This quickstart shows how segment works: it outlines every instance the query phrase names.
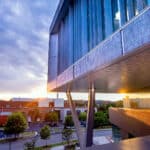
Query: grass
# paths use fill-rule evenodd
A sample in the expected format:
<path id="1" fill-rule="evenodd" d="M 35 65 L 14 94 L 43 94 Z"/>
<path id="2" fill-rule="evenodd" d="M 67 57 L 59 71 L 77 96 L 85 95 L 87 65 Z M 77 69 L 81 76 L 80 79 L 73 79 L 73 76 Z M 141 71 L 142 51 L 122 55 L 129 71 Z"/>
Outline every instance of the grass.
<path id="1" fill-rule="evenodd" d="M 108 126 L 101 126 L 97 128 L 93 128 L 96 130 L 97 129 L 103 129 L 112 128 L 112 126 L 110 125 L 106 125 Z"/>
<path id="2" fill-rule="evenodd" d="M 20 134 L 23 138 L 26 137 L 31 137 L 35 135 L 35 132 L 24 132 Z"/>
<path id="3" fill-rule="evenodd" d="M 36 134 L 33 132 L 24 132 L 20 134 L 21 137 L 14 138 L 4 139 L 0 140 L 0 143 L 12 142 L 15 141 L 26 138 L 32 137 Z"/>
<path id="4" fill-rule="evenodd" d="M 58 147 L 56 146 L 66 145 L 68 143 L 66 142 L 60 142 L 62 143 L 57 143 L 45 146 L 39 147 L 37 147 L 33 150 L 46 150 L 47 148 Z M 71 141 L 72 145 L 74 143 L 75 144 L 79 141 L 75 140 L 73 140 Z"/>
<path id="5" fill-rule="evenodd" d="M 4 143 L 18 141 L 16 140 L 24 139 L 22 138 L 11 138 L 9 139 L 4 139 L 0 140 L 0 143 Z"/>

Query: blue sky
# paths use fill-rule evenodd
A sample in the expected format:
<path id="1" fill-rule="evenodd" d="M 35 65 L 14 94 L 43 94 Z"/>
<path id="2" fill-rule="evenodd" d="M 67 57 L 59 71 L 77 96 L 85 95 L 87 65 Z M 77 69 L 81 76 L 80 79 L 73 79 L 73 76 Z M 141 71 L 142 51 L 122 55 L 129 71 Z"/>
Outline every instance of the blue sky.
<path id="1" fill-rule="evenodd" d="M 13 96 L 24 96 L 22 97 L 37 95 L 44 95 L 46 91 L 47 73 L 48 46 L 48 41 L 49 37 L 48 33 L 50 24 L 52 20 L 55 10 L 57 7 L 59 0 L 0 0 L 0 98 L 5 98 Z"/>

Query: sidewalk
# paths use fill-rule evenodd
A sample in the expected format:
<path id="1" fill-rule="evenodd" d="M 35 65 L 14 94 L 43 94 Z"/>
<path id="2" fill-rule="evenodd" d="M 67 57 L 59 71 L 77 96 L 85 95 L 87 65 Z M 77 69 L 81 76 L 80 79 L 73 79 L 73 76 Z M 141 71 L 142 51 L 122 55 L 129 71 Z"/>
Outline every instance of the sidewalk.
<path id="1" fill-rule="evenodd" d="M 64 150 L 64 146 L 59 146 L 51 148 L 51 150 Z"/>

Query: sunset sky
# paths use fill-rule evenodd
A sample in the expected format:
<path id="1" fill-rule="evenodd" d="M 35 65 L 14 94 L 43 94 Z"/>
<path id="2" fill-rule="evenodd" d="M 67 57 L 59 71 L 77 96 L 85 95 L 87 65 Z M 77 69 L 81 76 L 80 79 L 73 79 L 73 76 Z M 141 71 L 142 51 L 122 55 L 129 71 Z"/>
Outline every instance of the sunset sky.
<path id="1" fill-rule="evenodd" d="M 52 97 L 52 98 L 56 97 L 56 93 L 47 94 L 47 74 L 48 50 L 49 30 L 50 24 L 58 4 L 59 0 L 6 0 L 0 0 L 0 99 L 9 99 L 13 97 Z M 121 99 L 126 96 L 124 94 L 118 95 L 114 94 L 112 95 L 98 94 L 97 97 L 98 99 L 115 100 Z M 74 94 L 75 98 L 80 99 L 87 99 L 87 94 Z M 60 94 L 60 96 L 65 98 L 65 94 Z"/>
<path id="2" fill-rule="evenodd" d="M 17 97 L 43 96 L 47 95 L 46 94 L 47 70 L 48 47 L 49 33 L 49 27 L 55 11 L 57 7 L 59 0 L 37 0 L 33 1 L 29 0 L 0 0 L 0 99 L 4 98 Z"/>

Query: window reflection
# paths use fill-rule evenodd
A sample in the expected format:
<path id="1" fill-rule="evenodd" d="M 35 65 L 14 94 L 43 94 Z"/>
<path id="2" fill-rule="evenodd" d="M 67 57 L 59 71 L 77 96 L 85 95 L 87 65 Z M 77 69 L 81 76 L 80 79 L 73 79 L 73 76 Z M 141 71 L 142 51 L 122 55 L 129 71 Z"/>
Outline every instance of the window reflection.
<path id="1" fill-rule="evenodd" d="M 119 27 L 120 15 L 118 7 L 118 0 L 112 0 L 112 13 L 113 23 L 113 27 L 114 31 L 118 29 Z"/>

